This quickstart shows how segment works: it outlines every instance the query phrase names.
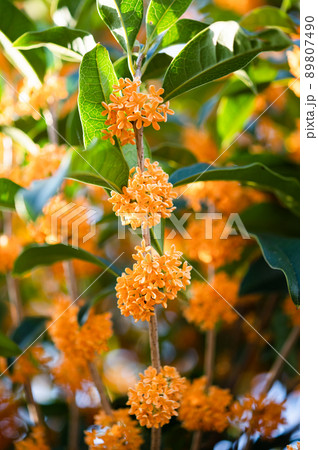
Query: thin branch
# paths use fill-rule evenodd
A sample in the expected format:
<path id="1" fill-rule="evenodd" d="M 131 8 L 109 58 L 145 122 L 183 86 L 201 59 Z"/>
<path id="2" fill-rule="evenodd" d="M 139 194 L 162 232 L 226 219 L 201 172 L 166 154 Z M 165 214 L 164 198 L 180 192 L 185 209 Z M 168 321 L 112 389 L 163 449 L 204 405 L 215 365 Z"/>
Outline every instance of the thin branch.
<path id="1" fill-rule="evenodd" d="M 215 329 L 211 329 L 206 332 L 206 338 L 205 357 L 204 364 L 205 368 L 204 372 L 206 377 L 206 388 L 207 388 L 212 384 L 213 374 L 214 365 L 215 351 L 215 340 L 216 334 Z"/>
<path id="2" fill-rule="evenodd" d="M 107 415 L 112 416 L 113 414 L 111 406 L 106 394 L 104 385 L 101 378 L 97 367 L 95 363 L 93 362 L 88 362 L 88 364 L 93 381 L 98 391 L 100 397 L 101 403 L 103 409 Z"/>
<path id="3" fill-rule="evenodd" d="M 79 410 L 76 404 L 75 395 L 70 399 L 69 404 L 69 420 L 68 441 L 68 450 L 78 450 L 78 446 L 79 424 Z"/>

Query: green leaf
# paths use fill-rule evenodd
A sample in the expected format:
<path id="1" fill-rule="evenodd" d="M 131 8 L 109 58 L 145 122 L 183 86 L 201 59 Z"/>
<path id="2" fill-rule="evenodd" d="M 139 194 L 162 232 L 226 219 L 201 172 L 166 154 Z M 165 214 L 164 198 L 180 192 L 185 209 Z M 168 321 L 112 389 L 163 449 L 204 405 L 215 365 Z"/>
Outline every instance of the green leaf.
<path id="1" fill-rule="evenodd" d="M 266 51 L 282 50 L 290 45 L 291 43 L 287 36 L 279 30 L 273 29 L 269 29 L 258 33 L 248 34 L 234 21 L 216 22 L 195 36 L 173 60 L 166 73 L 163 84 L 165 90 L 164 97 L 167 100 L 202 85 L 222 77 L 238 70 L 245 66 L 260 53 Z"/>
<path id="2" fill-rule="evenodd" d="M 197 160 L 196 156 L 192 152 L 181 146 L 176 144 L 163 143 L 159 146 L 153 149 L 152 153 L 155 160 L 166 161 L 168 162 L 169 166 L 175 169 L 195 164 Z"/>
<path id="3" fill-rule="evenodd" d="M 73 179 L 82 182 L 101 186 L 107 189 L 113 189 L 119 192 L 121 191 L 122 187 L 127 185 L 129 174 L 129 168 L 125 159 L 120 151 L 117 147 L 111 145 L 109 141 L 95 140 L 84 150 L 73 152 L 71 163 L 67 176 L 67 178 Z"/>
<path id="4" fill-rule="evenodd" d="M 290 295 L 295 304 L 299 306 L 300 300 L 300 241 L 296 238 L 287 237 L 266 233 L 260 233 L 253 235 L 259 245 L 266 261 L 271 268 L 281 270 L 284 274 L 287 282 Z"/>
<path id="5" fill-rule="evenodd" d="M 158 252 L 162 256 L 164 252 L 164 247 L 165 227 L 165 219 L 161 219 L 160 222 L 150 229 L 152 239 L 152 243 L 154 247 Z"/>
<path id="6" fill-rule="evenodd" d="M 186 43 L 191 40 L 194 36 L 204 29 L 210 26 L 201 22 L 190 19 L 179 19 L 175 24 L 170 27 L 164 35 L 158 48 L 166 48 L 173 45 L 181 44 Z"/>
<path id="7" fill-rule="evenodd" d="M 147 34 L 147 38 L 151 43 L 154 38 L 167 29 L 170 28 L 187 9 L 192 1 L 193 0 L 151 0 L 148 7 L 146 21 Z"/>
<path id="8" fill-rule="evenodd" d="M 21 10 L 14 6 L 13 2 L 6 0 L 1 0 L 0 5 L 0 43 L 2 46 L 6 55 L 16 68 L 21 73 L 25 76 L 36 86 L 40 85 L 40 79 L 42 79 L 46 71 L 46 64 L 45 55 L 43 49 L 38 49 L 25 53 L 20 51 L 13 47 L 12 42 L 18 38 L 23 33 L 35 30 L 35 26 L 33 23 Z"/>
<path id="9" fill-rule="evenodd" d="M 143 75 L 143 80 L 147 80 L 152 79 L 164 77 L 163 76 L 166 70 L 171 62 L 173 58 L 169 55 L 165 53 L 158 53 L 153 56 L 149 61 L 145 67 L 145 69 Z"/>
<path id="10" fill-rule="evenodd" d="M 40 316 L 27 316 L 29 317 L 24 317 L 22 321 L 14 331 L 11 336 L 14 342 L 19 345 L 20 348 L 24 350 L 29 346 L 43 333 L 46 328 L 46 324 L 49 319 L 48 317 Z"/>
<path id="11" fill-rule="evenodd" d="M 113 65 L 117 76 L 119 80 L 119 78 L 131 78 L 131 73 L 128 64 L 128 60 L 127 55 L 125 55 L 115 61 Z M 132 60 L 134 63 L 137 59 L 135 55 L 132 55 Z"/>
<path id="12" fill-rule="evenodd" d="M 86 31 L 74 29 L 62 26 L 58 26 L 42 31 L 34 31 L 25 33 L 21 36 L 13 43 L 14 47 L 21 49 L 32 49 L 42 47 L 46 47 L 55 54 L 67 60 L 74 61 L 81 61 L 84 54 L 93 49 L 96 44 L 92 35 Z"/>
<path id="13" fill-rule="evenodd" d="M 103 21 L 108 26 L 115 38 L 124 50 L 128 51 L 133 47 L 142 22 L 143 14 L 143 0 L 97 0 L 97 6 L 99 14 Z"/>
<path id="14" fill-rule="evenodd" d="M 5 335 L 4 334 L 0 332 L 0 356 L 5 357 L 10 357 L 19 355 L 22 351 L 17 344 Z"/>
<path id="15" fill-rule="evenodd" d="M 296 28 L 294 23 L 288 15 L 288 14 L 278 8 L 271 6 L 264 6 L 254 9 L 245 15 L 240 21 L 240 25 L 244 28 L 250 31 L 255 31 L 258 29 L 266 27 L 274 27 L 279 28 L 285 32 L 289 33 L 291 32 L 295 32 Z"/>
<path id="16" fill-rule="evenodd" d="M 55 195 L 60 187 L 67 173 L 70 162 L 70 156 L 66 155 L 59 168 L 53 176 L 42 180 L 33 181 L 29 189 L 22 189 L 16 194 L 15 201 L 16 209 L 19 215 L 27 220 L 31 219 L 34 221 L 42 211 L 42 209 L 51 197 Z"/>
<path id="17" fill-rule="evenodd" d="M 108 102 L 110 93 L 112 93 L 113 85 L 118 83 L 116 74 L 107 50 L 98 43 L 95 48 L 84 55 L 80 68 L 79 89 L 79 96 L 78 101 L 81 120 L 83 129 L 85 147 L 96 137 L 100 139 L 102 135 L 101 130 L 105 128 L 105 118 L 101 115 L 104 110 L 102 106 L 102 101 Z"/>
<path id="18" fill-rule="evenodd" d="M 130 170 L 133 167 L 137 168 L 136 167 L 138 166 L 138 162 L 136 145 L 130 144 L 126 144 L 125 146 L 121 147 L 121 150 Z M 145 138 L 145 136 L 143 140 L 144 142 L 144 154 L 145 158 L 147 158 L 151 159 L 151 151 L 149 146 Z"/>
<path id="19" fill-rule="evenodd" d="M 34 155 L 38 153 L 38 147 L 27 134 L 20 129 L 19 128 L 11 127 L 3 127 L 2 130 L 3 133 L 11 138 L 14 142 L 18 144 L 23 148 L 27 150 L 30 154 Z"/>
<path id="20" fill-rule="evenodd" d="M 108 269 L 109 273 L 117 277 L 119 273 L 111 263 L 103 258 L 94 255 L 80 248 L 76 248 L 66 244 L 46 245 L 39 245 L 35 244 L 26 248 L 18 257 L 15 261 L 13 271 L 14 275 L 21 275 L 29 272 L 33 269 L 39 266 L 44 266 L 51 265 L 58 262 L 73 259 L 77 259 L 94 264 L 104 269 Z"/>
<path id="21" fill-rule="evenodd" d="M 228 97 L 222 96 L 218 106 L 216 123 L 217 131 L 221 141 L 221 147 L 224 148 L 229 146 L 236 134 L 240 133 L 244 127 L 245 124 L 253 112 L 255 104 L 255 96 L 251 93 L 245 93 L 240 95 Z"/>
<path id="22" fill-rule="evenodd" d="M 0 178 L 0 208 L 3 208 L 13 210 L 15 209 L 15 197 L 19 190 L 23 188 L 9 179 L 4 178 Z"/>
<path id="23" fill-rule="evenodd" d="M 170 181 L 174 186 L 178 186 L 198 181 L 228 180 L 239 181 L 249 186 L 272 192 L 289 208 L 299 215 L 299 201 L 300 193 L 299 182 L 295 178 L 285 177 L 275 172 L 264 165 L 259 163 L 255 163 L 243 166 L 214 167 L 205 163 L 199 163 L 194 165 L 176 170 L 170 177 Z"/>

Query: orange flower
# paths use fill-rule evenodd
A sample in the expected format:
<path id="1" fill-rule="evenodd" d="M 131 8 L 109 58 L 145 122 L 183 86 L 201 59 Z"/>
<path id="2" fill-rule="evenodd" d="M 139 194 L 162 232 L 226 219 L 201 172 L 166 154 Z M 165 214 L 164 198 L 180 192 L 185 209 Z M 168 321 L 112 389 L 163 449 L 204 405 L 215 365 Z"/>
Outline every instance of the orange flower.
<path id="1" fill-rule="evenodd" d="M 41 366 L 47 364 L 52 358 L 45 356 L 45 350 L 41 347 L 39 345 L 35 345 L 26 352 L 15 362 L 14 367 L 13 373 L 11 377 L 12 382 L 18 383 L 22 384 L 29 380 L 34 376 L 41 373 Z"/>
<path id="2" fill-rule="evenodd" d="M 19 240 L 14 236 L 9 236 L 3 233 L 0 237 L 0 273 L 5 273 L 11 271 L 13 267 L 15 259 L 16 259 L 20 252 L 21 248 Z"/>
<path id="3" fill-rule="evenodd" d="M 173 190 L 172 184 L 168 182 L 168 176 L 161 168 L 158 162 L 150 163 L 148 157 L 145 161 L 145 167 L 147 170 L 142 171 L 138 168 L 131 169 L 130 174 L 135 173 L 128 181 L 128 187 L 123 187 L 123 194 L 112 191 L 110 201 L 113 205 L 113 209 L 124 225 L 130 224 L 133 229 L 141 226 L 144 228 L 153 226 L 159 223 L 162 218 L 168 218 L 174 209 L 172 201 L 177 195 Z"/>
<path id="4" fill-rule="evenodd" d="M 228 419 L 229 413 L 228 408 L 231 402 L 232 398 L 229 390 L 219 388 L 215 386 L 211 386 L 206 390 L 206 377 L 202 377 L 195 380 L 191 383 L 187 382 L 187 386 L 184 392 L 179 412 L 179 416 L 183 427 L 190 431 L 200 430 L 205 431 L 216 431 L 219 433 L 223 432 L 229 424 Z"/>
<path id="5" fill-rule="evenodd" d="M 287 56 L 288 62 L 290 69 L 290 71 L 292 74 L 296 79 L 300 77 L 300 49 L 298 46 L 294 45 L 292 51 L 287 51 Z M 290 80 L 289 85 L 290 89 L 294 92 L 297 97 L 300 97 L 300 79 L 296 80 Z"/>
<path id="6" fill-rule="evenodd" d="M 114 84 L 113 89 L 116 95 L 112 94 L 110 96 L 111 103 L 107 104 L 103 101 L 102 104 L 105 109 L 101 114 L 107 117 L 105 123 L 109 127 L 101 132 L 104 133 L 103 139 L 109 139 L 112 144 L 115 145 L 114 137 L 117 137 L 122 145 L 129 144 L 135 144 L 134 123 L 137 129 L 151 125 L 154 129 L 159 130 L 158 122 L 167 122 L 167 114 L 175 114 L 169 107 L 169 101 L 164 105 L 161 95 L 164 91 L 162 88 L 156 91 L 155 86 L 150 86 L 149 93 L 141 93 L 138 91 L 141 83 L 137 76 L 132 82 L 129 78 L 124 79 L 120 77 L 118 86 Z"/>
<path id="7" fill-rule="evenodd" d="M 34 427 L 33 427 L 31 432 L 29 436 L 22 441 L 15 442 L 15 449 L 18 450 L 49 450 L 49 446 L 46 444 L 45 437 L 45 431 L 43 427 L 39 425 Z"/>
<path id="8" fill-rule="evenodd" d="M 208 133 L 203 127 L 199 129 L 193 126 L 186 126 L 183 131 L 183 143 L 186 148 L 192 151 L 199 161 L 205 162 L 214 161 L 218 156 L 218 150 L 216 145 Z"/>
<path id="9" fill-rule="evenodd" d="M 185 378 L 181 378 L 175 367 L 165 366 L 158 373 L 156 369 L 150 366 L 145 370 L 144 374 L 140 374 L 141 379 L 134 388 L 130 388 L 128 394 L 129 399 L 127 404 L 131 406 L 129 413 L 135 415 L 141 426 L 145 426 L 149 428 L 153 427 L 157 428 L 168 423 L 172 416 L 177 416 L 177 413 L 185 386 Z"/>
<path id="10" fill-rule="evenodd" d="M 290 445 L 287 445 L 287 450 L 300 450 L 300 442 L 297 442 L 297 449 Z"/>
<path id="11" fill-rule="evenodd" d="M 231 413 L 233 424 L 239 427 L 243 431 L 251 435 L 257 432 L 264 438 L 271 438 L 273 432 L 277 429 L 280 424 L 285 424 L 286 420 L 281 416 L 285 409 L 284 402 L 278 403 L 266 397 L 266 394 L 262 394 L 258 399 L 249 394 L 240 401 L 234 402 L 231 408 Z"/>
<path id="12" fill-rule="evenodd" d="M 214 220 L 212 223 L 212 237 L 207 226 L 209 223 L 202 220 L 193 220 L 189 225 L 187 230 L 192 239 L 184 240 L 184 242 L 188 256 L 193 259 L 197 259 L 202 262 L 208 264 L 212 263 L 215 268 L 221 267 L 226 264 L 240 259 L 242 251 L 246 243 L 241 236 L 230 235 L 231 230 L 227 222 L 226 217 L 222 219 Z"/>
<path id="13" fill-rule="evenodd" d="M 300 161 L 300 120 L 298 119 L 296 123 L 296 129 L 287 137 L 285 142 L 288 153 L 290 157 L 294 162 L 299 163 Z"/>
<path id="14" fill-rule="evenodd" d="M 100 411 L 98 415 L 95 416 L 94 421 L 95 425 L 94 429 L 85 431 L 85 441 L 90 450 L 98 449 L 119 450 L 139 450 L 143 442 L 141 435 L 141 431 L 138 427 L 138 423 L 129 416 L 128 409 L 119 409 L 113 411 L 112 416 L 106 415 L 104 411 Z"/>
<path id="15" fill-rule="evenodd" d="M 300 309 L 296 307 L 296 306 L 290 297 L 287 297 L 284 302 L 283 307 L 284 310 L 286 314 L 289 318 L 293 326 L 300 326 Z"/>
<path id="16" fill-rule="evenodd" d="M 192 283 L 192 289 L 193 293 L 188 305 L 184 312 L 185 317 L 189 322 L 193 322 L 203 330 L 213 329 L 218 321 L 222 320 L 227 323 L 231 323 L 236 320 L 237 316 L 228 303 L 229 302 L 232 306 L 236 304 L 238 297 L 238 289 L 239 285 L 238 281 L 227 276 L 224 272 L 221 272 L 216 274 L 212 283 L 211 284 L 214 288 L 212 288 L 207 284 L 196 281 Z M 222 295 L 226 300 L 226 301 L 221 297 Z"/>
<path id="17" fill-rule="evenodd" d="M 245 14 L 251 10 L 255 8 L 257 8 L 265 4 L 264 0 L 242 0 L 238 2 L 237 0 L 215 0 L 215 4 L 220 8 L 230 10 L 237 13 L 241 15 Z"/>
<path id="18" fill-rule="evenodd" d="M 256 127 L 256 133 L 258 140 L 268 147 L 273 153 L 277 153 L 282 151 L 284 141 L 284 137 L 283 133 L 277 124 L 273 120 L 266 116 L 262 116 L 258 121 Z"/>
<path id="19" fill-rule="evenodd" d="M 155 305 L 160 304 L 164 307 L 167 307 L 167 301 L 176 298 L 178 291 L 185 288 L 190 282 L 190 272 L 191 268 L 185 261 L 181 267 L 181 252 L 176 251 L 174 246 L 162 256 L 153 250 L 150 246 L 146 247 L 144 239 L 140 246 L 135 247 L 137 253 L 132 256 L 137 261 L 134 265 L 132 270 L 128 268 L 122 276 L 117 278 L 117 283 L 116 287 L 118 302 L 118 306 L 124 316 L 132 315 L 135 320 L 149 321 L 154 312 Z"/>

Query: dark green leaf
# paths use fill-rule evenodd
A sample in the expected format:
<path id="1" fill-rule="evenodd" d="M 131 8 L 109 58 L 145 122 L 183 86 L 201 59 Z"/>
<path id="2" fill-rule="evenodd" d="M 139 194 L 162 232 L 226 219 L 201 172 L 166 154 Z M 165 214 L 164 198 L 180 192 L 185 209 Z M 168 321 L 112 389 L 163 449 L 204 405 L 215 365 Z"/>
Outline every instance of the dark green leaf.
<path id="1" fill-rule="evenodd" d="M 97 0 L 98 11 L 103 21 L 109 28 L 116 39 L 122 47 L 126 51 L 132 48 L 141 25 L 143 16 L 143 0 Z"/>
<path id="2" fill-rule="evenodd" d="M 26 248 L 15 261 L 13 272 L 14 274 L 19 275 L 26 273 L 39 266 L 47 266 L 64 260 L 77 259 L 94 264 L 104 269 L 110 268 L 107 270 L 116 277 L 119 274 L 111 263 L 103 258 L 94 255 L 80 248 L 76 248 L 69 245 L 62 244 L 50 245 L 39 245 L 35 244 Z"/>
<path id="3" fill-rule="evenodd" d="M 17 194 L 15 200 L 16 209 L 20 216 L 28 219 L 35 220 L 42 211 L 42 209 L 49 199 L 56 194 L 64 179 L 68 170 L 70 162 L 70 156 L 67 154 L 56 173 L 51 177 L 41 180 L 34 181 L 31 185 L 29 189 L 21 189 Z"/>
<path id="4" fill-rule="evenodd" d="M 13 2 L 6 0 L 1 0 L 0 5 L 0 43 L 4 48 L 6 54 L 18 70 L 35 84 L 39 83 L 39 78 L 42 79 L 46 71 L 46 64 L 45 55 L 43 49 L 38 49 L 27 52 L 22 52 L 12 47 L 12 42 L 16 40 L 22 34 L 29 31 L 35 31 L 35 26 L 33 23 L 21 10 L 14 6 Z"/>
<path id="5" fill-rule="evenodd" d="M 148 7 L 146 20 L 147 24 L 147 39 L 151 42 L 154 38 L 167 29 L 171 27 L 186 10 L 189 6 L 192 0 L 151 0 Z"/>
<path id="6" fill-rule="evenodd" d="M 103 141 L 94 139 L 86 150 L 73 152 L 70 168 L 67 175 L 68 178 L 87 183 L 101 186 L 107 189 L 114 189 L 117 191 L 121 191 L 122 187 L 127 185 L 129 174 L 129 168 L 122 154 L 118 148 L 111 145 L 109 141 Z"/>
<path id="7" fill-rule="evenodd" d="M 46 46 L 52 53 L 56 54 L 62 58 L 73 61 L 81 61 L 83 55 L 94 48 L 96 44 L 92 35 L 86 31 L 68 28 L 69 27 L 60 26 L 62 27 L 55 27 L 42 31 L 26 32 L 13 43 L 14 47 L 21 49 L 31 49 Z"/>
<path id="8" fill-rule="evenodd" d="M 197 159 L 195 155 L 190 151 L 186 149 L 179 145 L 175 144 L 164 143 L 157 147 L 152 150 L 153 156 L 155 160 L 167 161 L 170 166 L 175 169 L 182 167 L 191 165 L 196 163 Z"/>
<path id="9" fill-rule="evenodd" d="M 253 112 L 255 104 L 255 96 L 251 93 L 245 93 L 240 95 L 228 97 L 222 95 L 217 111 L 217 118 L 216 123 L 217 129 L 221 142 L 221 147 L 228 147 L 237 133 L 241 132 L 246 122 Z"/>
<path id="10" fill-rule="evenodd" d="M 173 58 L 169 55 L 165 53 L 158 53 L 153 56 L 148 62 L 143 75 L 143 80 L 153 79 L 157 78 L 161 78 L 164 74 L 166 70 L 171 62 Z"/>
<path id="11" fill-rule="evenodd" d="M 94 137 L 101 138 L 102 134 L 101 130 L 105 128 L 105 119 L 102 115 L 103 108 L 102 101 L 108 102 L 114 84 L 117 84 L 118 80 L 107 50 L 98 43 L 95 48 L 84 55 L 80 68 L 79 91 L 79 97 L 78 101 L 80 114 L 84 135 L 84 142 L 86 147 Z"/>
<path id="12" fill-rule="evenodd" d="M 281 270 L 284 274 L 287 282 L 290 295 L 296 305 L 299 305 L 300 301 L 300 239 L 287 237 L 266 233 L 256 233 L 254 236 L 262 251 L 264 257 L 269 266 L 275 269 Z"/>
<path id="13" fill-rule="evenodd" d="M 288 33 L 292 32 L 296 32 L 296 28 L 294 23 L 289 16 L 285 12 L 278 8 L 271 6 L 262 6 L 264 7 L 257 8 L 246 14 L 240 21 L 240 25 L 250 31 L 255 31 L 261 28 L 270 27 L 275 27 L 279 28 Z"/>
<path id="14" fill-rule="evenodd" d="M 116 74 L 118 78 L 131 78 L 131 73 L 128 64 L 128 60 L 126 55 L 114 61 L 114 67 Z M 132 60 L 134 63 L 137 59 L 135 55 L 132 55 Z"/>
<path id="15" fill-rule="evenodd" d="M 5 357 L 9 357 L 16 356 L 20 354 L 21 354 L 21 350 L 19 346 L 13 341 L 9 338 L 0 332 L 0 356 Z"/>
<path id="16" fill-rule="evenodd" d="M 247 295 L 257 293 L 280 292 L 287 291 L 286 281 L 284 276 L 281 271 L 272 269 L 266 262 L 263 257 L 255 261 L 251 264 L 241 283 L 240 287 L 239 296 Z"/>
<path id="17" fill-rule="evenodd" d="M 204 84 L 222 77 L 238 70 L 245 66 L 260 53 L 266 51 L 282 50 L 290 45 L 290 41 L 286 35 L 279 30 L 273 29 L 269 29 L 258 33 L 248 34 L 234 21 L 216 22 L 195 36 L 174 59 L 168 69 L 164 79 L 163 87 L 165 90 L 164 96 L 166 101 L 167 100 Z"/>
<path id="18" fill-rule="evenodd" d="M 12 334 L 11 337 L 16 344 L 17 344 L 24 350 L 29 346 L 43 333 L 46 328 L 46 323 L 49 318 L 47 317 L 43 317 L 35 316 L 37 317 L 29 316 L 30 317 L 25 317 Z"/>
<path id="19" fill-rule="evenodd" d="M 272 192 L 289 208 L 293 210 L 296 214 L 299 214 L 299 183 L 297 179 L 282 176 L 260 163 L 256 163 L 245 166 L 213 167 L 205 163 L 199 163 L 194 165 L 177 170 L 170 177 L 170 181 L 174 186 L 178 186 L 198 181 L 229 180 L 242 182 L 249 186 Z"/>
<path id="20" fill-rule="evenodd" d="M 161 41 L 159 48 L 166 48 L 173 45 L 186 43 L 191 40 L 194 36 L 204 29 L 210 26 L 201 22 L 190 19 L 180 19 L 173 25 L 172 25 L 164 35 Z"/>
<path id="21" fill-rule="evenodd" d="M 23 189 L 19 185 L 8 179 L 4 178 L 0 178 L 0 208 L 10 209 L 14 210 L 15 208 L 15 197 L 17 193 L 20 189 Z"/>
<path id="22" fill-rule="evenodd" d="M 75 146 L 79 145 L 82 146 L 84 145 L 83 138 L 83 131 L 81 122 L 79 112 L 78 106 L 76 106 L 72 112 L 68 115 L 66 122 L 66 139 L 71 145 Z"/>

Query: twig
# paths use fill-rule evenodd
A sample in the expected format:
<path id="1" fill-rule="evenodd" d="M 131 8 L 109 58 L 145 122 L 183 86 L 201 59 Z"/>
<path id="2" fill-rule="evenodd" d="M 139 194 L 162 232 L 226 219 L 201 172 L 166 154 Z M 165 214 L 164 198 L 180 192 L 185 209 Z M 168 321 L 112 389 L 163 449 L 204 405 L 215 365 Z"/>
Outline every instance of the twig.
<path id="1" fill-rule="evenodd" d="M 206 377 L 206 388 L 208 388 L 212 383 L 214 365 L 215 349 L 215 338 L 216 336 L 215 329 L 211 329 L 206 332 L 206 338 L 205 359 L 204 364 L 205 368 L 204 372 Z"/>
<path id="2" fill-rule="evenodd" d="M 68 450 L 78 450 L 78 445 L 79 423 L 79 410 L 76 404 L 75 395 L 75 393 L 71 399 L 70 398 L 69 405 L 69 420 L 68 441 Z"/>

